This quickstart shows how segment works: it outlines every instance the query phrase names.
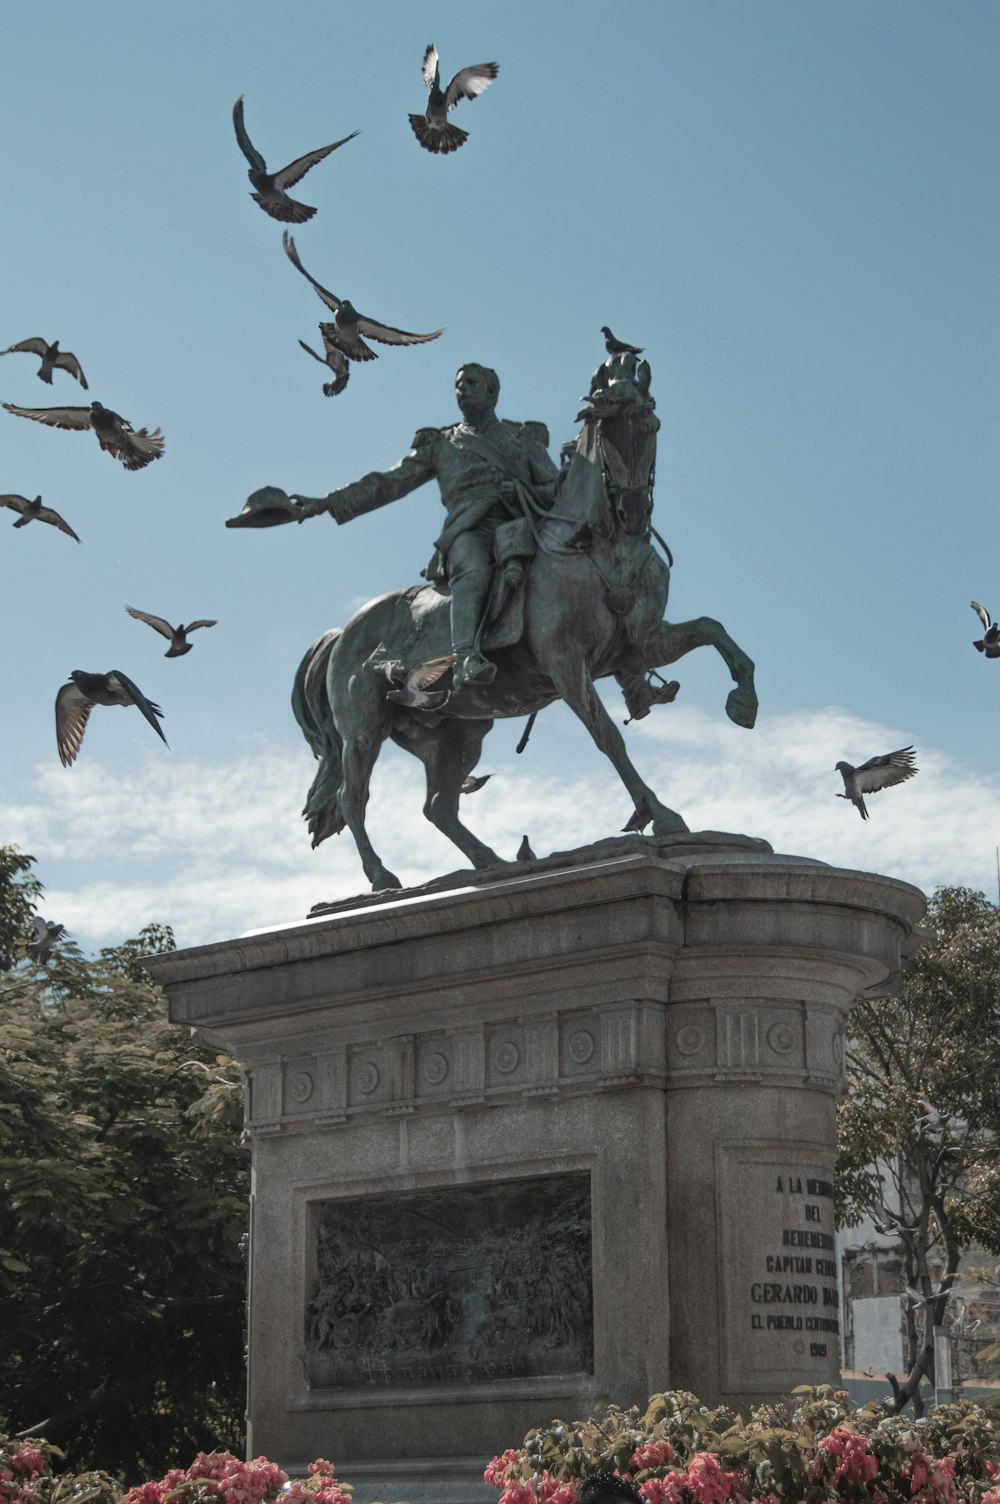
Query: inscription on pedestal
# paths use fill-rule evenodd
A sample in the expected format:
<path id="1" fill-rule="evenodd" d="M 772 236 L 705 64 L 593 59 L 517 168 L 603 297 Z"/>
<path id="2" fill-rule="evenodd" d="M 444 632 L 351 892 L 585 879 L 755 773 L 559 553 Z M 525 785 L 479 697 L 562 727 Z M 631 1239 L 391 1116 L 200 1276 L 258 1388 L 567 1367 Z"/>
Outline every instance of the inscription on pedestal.
<path id="1" fill-rule="evenodd" d="M 310 1386 L 325 1388 L 469 1383 L 546 1374 L 591 1373 L 593 1368 L 590 1175 L 573 1174 L 328 1202 L 321 1209 L 316 1234 L 317 1287 L 306 1313 L 304 1358 Z"/>
<path id="2" fill-rule="evenodd" d="M 723 1228 L 725 1333 L 723 1337 L 727 1383 L 731 1388 L 752 1387 L 753 1376 L 768 1375 L 773 1382 L 822 1383 L 837 1373 L 839 1362 L 839 1302 L 834 1232 L 832 1169 L 788 1150 L 753 1145 L 720 1149 Z"/>

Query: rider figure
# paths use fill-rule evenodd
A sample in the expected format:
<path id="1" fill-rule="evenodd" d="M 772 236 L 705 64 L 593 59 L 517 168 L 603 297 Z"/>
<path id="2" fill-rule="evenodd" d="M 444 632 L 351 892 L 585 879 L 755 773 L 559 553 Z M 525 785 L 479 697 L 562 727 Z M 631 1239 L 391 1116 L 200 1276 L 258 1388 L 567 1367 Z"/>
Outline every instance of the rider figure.
<path id="1" fill-rule="evenodd" d="M 531 485 L 536 500 L 551 506 L 559 473 L 547 451 L 548 435 L 542 424 L 498 420 L 495 410 L 501 384 L 495 371 L 471 362 L 458 369 L 454 390 L 463 421 L 445 428 L 419 428 L 408 455 L 386 472 L 373 472 L 317 501 L 298 498 L 302 518 L 328 510 L 339 524 L 396 500 L 436 477 L 448 515 L 424 575 L 431 582 L 446 582 L 451 594 L 451 636 L 455 656 L 454 693 L 466 683 L 489 684 L 497 669 L 479 650 L 479 636 L 494 567 L 494 533 L 499 524 L 520 514 L 514 482 Z"/>

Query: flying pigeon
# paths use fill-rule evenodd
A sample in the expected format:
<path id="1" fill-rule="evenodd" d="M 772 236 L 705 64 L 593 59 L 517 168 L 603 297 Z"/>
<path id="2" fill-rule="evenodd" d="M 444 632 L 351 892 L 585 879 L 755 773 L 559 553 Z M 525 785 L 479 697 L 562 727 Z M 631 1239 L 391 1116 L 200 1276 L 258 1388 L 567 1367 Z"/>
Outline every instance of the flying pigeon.
<path id="1" fill-rule="evenodd" d="M 55 341 L 50 344 L 41 337 L 33 337 L 15 344 L 0 352 L 0 355 L 22 352 L 35 354 L 41 357 L 42 363 L 37 373 L 38 378 L 52 385 L 52 373 L 54 369 L 64 369 L 78 380 L 84 390 L 88 390 L 88 384 L 77 359 L 72 353 L 59 351 L 59 341 Z"/>
<path id="2" fill-rule="evenodd" d="M 286 230 L 283 235 L 283 242 L 286 253 L 296 268 L 312 285 L 323 302 L 335 313 L 335 323 L 319 325 L 325 346 L 332 345 L 350 359 L 361 362 L 377 359 L 377 354 L 365 342 L 362 335 L 381 343 L 398 346 L 420 344 L 436 339 L 443 333 L 443 329 L 423 334 L 409 333 L 380 323 L 358 312 L 349 301 L 340 299 L 321 286 L 304 268 L 298 256 L 293 237 Z"/>
<path id="3" fill-rule="evenodd" d="M 909 779 L 918 771 L 914 764 L 914 748 L 910 746 L 886 755 L 872 758 L 856 768 L 844 761 L 836 763 L 836 771 L 840 772 L 844 782 L 845 792 L 836 796 L 853 802 L 863 819 L 868 820 L 868 815 L 863 796 L 880 791 Z"/>
<path id="4" fill-rule="evenodd" d="M 345 390 L 349 380 L 350 368 L 349 362 L 344 352 L 324 337 L 324 348 L 325 354 L 321 356 L 302 340 L 299 341 L 300 346 L 316 360 L 328 367 L 333 374 L 334 380 L 323 384 L 323 394 L 328 397 L 339 395 Z M 321 334 L 329 326 L 319 325 Z"/>
<path id="5" fill-rule="evenodd" d="M 170 641 L 170 646 L 164 656 L 168 658 L 181 656 L 190 651 L 193 645 L 187 641 L 187 634 L 196 629 L 212 627 L 218 623 L 214 620 L 200 619 L 192 622 L 186 627 L 180 624 L 175 629 L 165 619 L 144 612 L 126 605 L 126 612 L 133 618 L 144 622 Z"/>
<path id="6" fill-rule="evenodd" d="M 46 965 L 51 957 L 51 952 L 55 941 L 66 932 L 64 925 L 51 922 L 35 914 L 32 919 L 33 937 L 25 946 L 26 956 L 42 965 Z"/>
<path id="7" fill-rule="evenodd" d="M 21 514 L 19 518 L 13 525 L 15 529 L 24 527 L 30 522 L 36 520 L 52 525 L 80 543 L 79 537 L 58 512 L 53 509 L 42 506 L 42 499 L 40 495 L 31 501 L 21 495 L 0 495 L 0 507 L 6 507 Z"/>
<path id="8" fill-rule="evenodd" d="M 162 456 L 166 443 L 158 428 L 151 433 L 145 428 L 136 430 L 117 413 L 94 400 L 89 407 L 24 408 L 8 403 L 1 404 L 7 411 L 52 427 L 67 430 L 84 430 L 92 428 L 98 439 L 101 449 L 117 458 L 127 470 L 139 470 Z"/>
<path id="9" fill-rule="evenodd" d="M 988 658 L 1000 658 L 1000 624 L 993 622 L 985 608 L 979 602 L 971 601 L 971 606 L 981 620 L 984 630 L 983 639 L 974 641 L 973 646 Z"/>
<path id="10" fill-rule="evenodd" d="M 538 860 L 531 847 L 527 834 L 525 834 L 518 849 L 516 859 L 519 861 L 531 861 Z"/>
<path id="11" fill-rule="evenodd" d="M 70 681 L 60 688 L 55 703 L 57 745 L 62 765 L 68 768 L 75 760 L 81 747 L 90 713 L 94 706 L 136 706 L 163 741 L 167 744 L 158 719 L 162 714 L 160 708 L 148 700 L 131 680 L 118 669 L 102 674 L 76 670 L 69 675 Z"/>
<path id="12" fill-rule="evenodd" d="M 436 154 L 447 154 L 460 148 L 468 138 L 468 133 L 448 122 L 447 115 L 463 99 L 473 100 L 486 89 L 498 75 L 499 65 L 494 62 L 480 64 L 465 68 L 457 72 L 443 91 L 440 86 L 439 59 L 435 45 L 430 43 L 425 52 L 422 68 L 424 82 L 430 92 L 424 115 L 410 114 L 408 118 L 417 140 L 427 150 Z"/>
<path id="13" fill-rule="evenodd" d="M 468 795 L 479 791 L 493 775 L 491 774 L 486 774 L 477 777 L 470 775 L 463 782 L 460 789 L 461 795 Z"/>
<path id="14" fill-rule="evenodd" d="M 250 164 L 247 176 L 257 191 L 250 195 L 271 218 L 284 222 L 303 223 L 316 215 L 316 209 L 290 198 L 286 190 L 299 182 L 313 166 L 360 133 L 357 129 L 348 136 L 329 145 L 304 155 L 274 174 L 268 173 L 264 159 L 250 141 L 244 123 L 243 99 L 241 95 L 233 109 L 233 121 L 239 147 Z"/>
<path id="15" fill-rule="evenodd" d="M 450 698 L 450 690 L 429 690 L 456 662 L 454 654 L 432 659 L 405 673 L 405 679 L 402 686 L 390 689 L 386 695 L 389 700 L 412 709 L 433 710 L 443 705 Z M 393 663 L 386 663 L 385 668 L 386 677 L 394 683 L 400 669 Z"/>
<path id="16" fill-rule="evenodd" d="M 623 354 L 641 355 L 645 347 L 637 347 L 617 339 L 608 326 L 602 326 L 601 332 L 605 335 L 605 347 L 608 355 Z"/>

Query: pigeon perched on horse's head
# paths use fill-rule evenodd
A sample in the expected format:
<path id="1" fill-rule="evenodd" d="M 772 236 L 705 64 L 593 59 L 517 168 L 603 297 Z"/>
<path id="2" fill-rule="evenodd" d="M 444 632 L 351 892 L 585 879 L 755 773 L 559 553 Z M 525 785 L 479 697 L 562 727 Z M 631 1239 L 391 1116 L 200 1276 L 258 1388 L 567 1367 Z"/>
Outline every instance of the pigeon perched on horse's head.
<path id="1" fill-rule="evenodd" d="M 119 460 L 127 470 L 139 470 L 162 456 L 166 443 L 158 428 L 151 433 L 146 428 L 136 429 L 117 413 L 94 400 L 89 407 L 64 407 L 40 409 L 23 408 L 9 403 L 2 404 L 6 411 L 58 429 L 79 431 L 93 429 L 101 449 Z"/>
<path id="2" fill-rule="evenodd" d="M 75 670 L 58 692 L 55 706 L 57 745 L 62 765 L 68 768 L 75 760 L 81 747 L 90 713 L 94 706 L 136 706 L 166 745 L 166 739 L 158 720 L 162 713 L 159 707 L 147 699 L 133 682 L 120 670 L 111 670 L 104 674 Z"/>
<path id="3" fill-rule="evenodd" d="M 363 335 L 378 342 L 396 346 L 407 346 L 429 342 L 439 337 L 443 329 L 424 334 L 410 333 L 381 323 L 358 312 L 348 300 L 338 298 L 321 285 L 306 271 L 299 258 L 293 237 L 286 230 L 283 235 L 285 253 L 298 271 L 309 281 L 320 298 L 335 315 L 335 323 L 319 325 L 325 346 L 332 346 L 354 361 L 373 361 L 378 355 L 364 342 Z"/>
<path id="4" fill-rule="evenodd" d="M 617 339 L 608 326 L 602 326 L 601 332 L 605 335 L 605 347 L 608 355 L 623 354 L 632 354 L 637 356 L 643 353 L 644 347 L 637 347 Z"/>
<path id="5" fill-rule="evenodd" d="M 916 774 L 918 770 L 914 764 L 914 747 L 910 746 L 886 755 L 872 758 L 856 768 L 845 761 L 839 761 L 834 769 L 842 774 L 845 792 L 836 796 L 852 802 L 863 820 L 868 820 L 868 815 L 863 796 L 877 792 L 905 781 Z"/>
<path id="6" fill-rule="evenodd" d="M 286 190 L 299 182 L 311 168 L 340 147 L 356 137 L 360 132 L 356 130 L 346 137 L 300 157 L 276 173 L 268 173 L 264 159 L 251 142 L 245 127 L 242 95 L 233 107 L 233 122 L 239 146 L 250 165 L 247 175 L 256 191 L 250 195 L 265 212 L 278 221 L 296 223 L 302 223 L 312 218 L 318 210 L 291 198 Z"/>
<path id="7" fill-rule="evenodd" d="M 430 92 L 424 114 L 410 114 L 408 118 L 417 140 L 427 150 L 436 154 L 448 154 L 463 146 L 469 134 L 448 122 L 447 115 L 463 99 L 473 100 L 486 89 L 498 75 L 499 65 L 493 61 L 464 68 L 456 73 L 445 88 L 441 89 L 438 53 L 433 43 L 426 48 L 422 66 L 423 79 Z"/>
<path id="8" fill-rule="evenodd" d="M 79 542 L 79 537 L 60 514 L 53 509 L 42 505 L 41 494 L 30 500 L 17 494 L 0 495 L 0 506 L 19 512 L 19 519 L 12 525 L 15 529 L 22 528 L 32 521 L 36 520 L 49 524 Z"/>
<path id="9" fill-rule="evenodd" d="M 77 380 L 85 391 L 89 388 L 77 358 L 71 352 L 59 350 L 59 340 L 50 343 L 40 337 L 32 337 L 15 344 L 0 352 L 0 356 L 12 353 L 32 353 L 41 357 L 41 365 L 36 374 L 40 380 L 52 385 L 52 373 L 54 369 L 61 369 L 66 371 Z"/>

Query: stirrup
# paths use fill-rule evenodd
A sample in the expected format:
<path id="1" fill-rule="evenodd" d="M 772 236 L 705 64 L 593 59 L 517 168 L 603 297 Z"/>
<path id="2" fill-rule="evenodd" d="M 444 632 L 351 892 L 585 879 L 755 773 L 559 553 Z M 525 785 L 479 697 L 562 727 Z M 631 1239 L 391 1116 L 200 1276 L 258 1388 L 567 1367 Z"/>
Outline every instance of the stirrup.
<path id="1" fill-rule="evenodd" d="M 485 686 L 493 682 L 496 675 L 496 666 L 474 649 L 466 654 L 457 655 L 459 660 L 453 672 L 453 695 L 458 693 L 466 685 Z"/>
<path id="2" fill-rule="evenodd" d="M 630 714 L 625 724 L 629 724 L 633 720 L 641 720 L 647 716 L 653 706 L 673 702 L 681 686 L 678 681 L 667 681 L 654 686 L 648 677 L 637 678 L 621 689 Z"/>

